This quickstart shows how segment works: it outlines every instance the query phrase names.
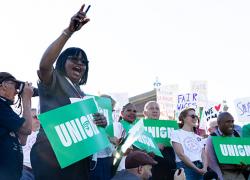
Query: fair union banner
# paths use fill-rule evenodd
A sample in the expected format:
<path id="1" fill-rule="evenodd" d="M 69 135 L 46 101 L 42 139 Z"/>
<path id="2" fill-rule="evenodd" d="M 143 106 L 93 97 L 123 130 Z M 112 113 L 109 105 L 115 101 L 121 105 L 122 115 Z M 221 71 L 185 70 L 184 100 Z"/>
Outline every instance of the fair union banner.
<path id="1" fill-rule="evenodd" d="M 104 129 L 96 126 L 93 122 L 93 114 L 99 111 L 93 98 L 88 99 L 84 100 L 49 111 L 38 116 L 44 130 L 51 144 L 61 168 L 66 167 L 99 151 L 110 145 L 109 141 L 107 137 Z"/>
<path id="2" fill-rule="evenodd" d="M 243 163 L 247 165 L 249 165 L 250 163 L 250 138 L 230 137 L 212 136 L 212 141 L 216 155 L 218 159 L 221 164 L 239 164 Z"/>

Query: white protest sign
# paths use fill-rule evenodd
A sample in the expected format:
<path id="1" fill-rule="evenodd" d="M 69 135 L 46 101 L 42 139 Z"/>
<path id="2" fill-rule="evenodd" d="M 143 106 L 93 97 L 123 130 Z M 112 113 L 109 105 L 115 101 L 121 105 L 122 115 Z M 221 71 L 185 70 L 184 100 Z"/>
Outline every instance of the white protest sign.
<path id="1" fill-rule="evenodd" d="M 157 89 L 157 101 L 159 105 L 160 109 L 160 119 L 174 119 L 175 114 L 175 110 L 176 100 L 175 98 L 177 94 L 178 89 L 178 85 L 177 84 L 173 84 L 173 85 L 162 86 L 161 88 Z"/>
<path id="2" fill-rule="evenodd" d="M 176 118 L 174 119 L 178 119 L 180 113 L 185 109 L 189 108 L 193 108 L 198 112 L 199 112 L 197 103 L 198 95 L 196 92 L 191 92 L 193 93 L 178 94 L 176 100 L 177 100 L 175 116 Z"/>
<path id="3" fill-rule="evenodd" d="M 219 103 L 213 103 L 211 102 L 207 104 L 203 109 L 200 125 L 199 129 L 206 129 L 207 123 L 209 120 L 213 118 L 217 118 L 220 112 L 222 112 L 222 105 Z"/>
<path id="4" fill-rule="evenodd" d="M 196 92 L 192 92 L 192 93 L 179 94 L 177 97 L 177 103 L 176 108 L 177 112 L 181 112 L 183 110 L 187 108 L 192 108 L 196 109 L 198 107 L 197 103 L 198 95 Z"/>
<path id="5" fill-rule="evenodd" d="M 250 122 L 250 97 L 245 97 L 247 98 L 236 99 L 234 102 L 235 106 L 238 119 L 239 122 Z"/>
<path id="6" fill-rule="evenodd" d="M 207 103 L 207 81 L 191 81 L 191 92 L 194 92 L 200 95 L 197 98 L 197 103 L 199 107 L 205 107 Z"/>
<path id="7" fill-rule="evenodd" d="M 115 109 L 114 107 L 115 112 L 114 110 L 113 115 L 114 122 L 117 122 L 119 119 L 121 111 L 123 106 L 129 102 L 128 93 L 109 93 L 109 94 L 116 102 Z"/>

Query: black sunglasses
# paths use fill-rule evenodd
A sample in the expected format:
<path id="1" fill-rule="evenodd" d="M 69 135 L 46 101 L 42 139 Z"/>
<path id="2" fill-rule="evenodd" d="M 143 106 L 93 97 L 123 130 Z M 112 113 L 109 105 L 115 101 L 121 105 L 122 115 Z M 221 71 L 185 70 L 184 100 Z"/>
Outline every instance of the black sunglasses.
<path id="1" fill-rule="evenodd" d="M 194 119 L 197 118 L 198 120 L 198 116 L 196 115 L 187 115 Z"/>
<path id="2" fill-rule="evenodd" d="M 68 56 L 68 60 L 69 60 L 75 63 L 76 62 L 80 61 L 84 64 L 88 64 L 88 61 L 82 58 L 80 58 L 76 56 Z"/>

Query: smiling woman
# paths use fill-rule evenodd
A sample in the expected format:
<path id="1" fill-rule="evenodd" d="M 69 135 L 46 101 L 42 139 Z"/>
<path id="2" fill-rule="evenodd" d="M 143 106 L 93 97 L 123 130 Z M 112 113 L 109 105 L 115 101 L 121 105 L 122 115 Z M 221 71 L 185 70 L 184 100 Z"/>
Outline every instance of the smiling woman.
<path id="1" fill-rule="evenodd" d="M 55 69 L 59 70 L 59 71 L 68 76 L 70 80 L 74 83 L 80 84 L 78 85 L 86 84 L 88 76 L 88 61 L 87 56 L 83 50 L 79 48 L 73 47 L 67 49 L 61 53 L 57 60 Z"/>
<path id="2" fill-rule="evenodd" d="M 40 112 L 42 113 L 70 104 L 70 98 L 82 98 L 86 95 L 80 90 L 80 85 L 86 84 L 88 76 L 88 60 L 85 52 L 81 49 L 76 47 L 72 47 L 65 50 L 60 54 L 64 46 L 68 40 L 74 33 L 82 28 L 89 20 L 86 16 L 86 12 L 83 11 L 84 4 L 79 11 L 72 17 L 69 25 L 62 33 L 46 50 L 41 60 L 38 73 L 39 79 L 38 86 L 40 102 Z M 55 156 L 54 152 L 46 135 L 44 132 L 43 128 L 40 128 L 36 143 L 34 145 L 31 151 L 31 163 L 36 180 L 51 179 L 55 180 L 68 179 L 88 179 L 89 169 L 88 167 L 89 163 L 89 158 L 83 159 L 63 169 L 61 169 Z M 96 125 L 102 126 L 106 126 L 107 122 L 105 116 L 97 112 L 93 117 Z M 57 128 L 59 133 L 61 133 L 60 128 Z M 54 62 L 56 64 L 55 69 L 53 66 Z M 70 129 L 72 127 L 66 126 Z"/>
<path id="3" fill-rule="evenodd" d="M 178 168 L 183 168 L 186 175 L 186 179 L 189 180 L 199 180 L 203 179 L 203 174 L 205 174 L 207 170 L 207 162 L 206 157 L 204 151 L 204 145 L 202 141 L 202 138 L 196 134 L 195 133 L 194 128 L 197 127 L 198 117 L 195 113 L 195 111 L 193 108 L 189 108 L 182 111 L 179 116 L 179 119 L 181 123 L 181 129 L 175 130 L 173 132 L 171 136 L 171 142 L 176 155 L 176 164 Z"/>

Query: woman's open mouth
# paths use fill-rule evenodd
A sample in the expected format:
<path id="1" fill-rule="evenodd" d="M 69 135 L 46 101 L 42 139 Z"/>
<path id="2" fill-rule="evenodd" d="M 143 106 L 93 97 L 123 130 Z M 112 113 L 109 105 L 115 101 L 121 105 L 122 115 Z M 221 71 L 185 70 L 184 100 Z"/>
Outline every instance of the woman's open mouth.
<path id="1" fill-rule="evenodd" d="M 74 73 L 74 75 L 79 76 L 81 76 L 82 72 L 82 69 L 78 66 L 76 66 L 72 68 Z"/>

